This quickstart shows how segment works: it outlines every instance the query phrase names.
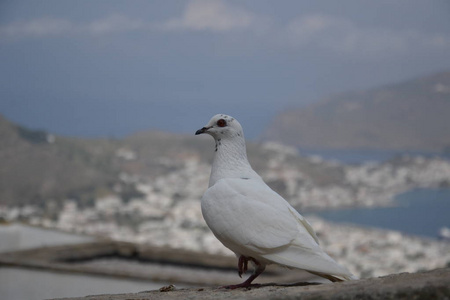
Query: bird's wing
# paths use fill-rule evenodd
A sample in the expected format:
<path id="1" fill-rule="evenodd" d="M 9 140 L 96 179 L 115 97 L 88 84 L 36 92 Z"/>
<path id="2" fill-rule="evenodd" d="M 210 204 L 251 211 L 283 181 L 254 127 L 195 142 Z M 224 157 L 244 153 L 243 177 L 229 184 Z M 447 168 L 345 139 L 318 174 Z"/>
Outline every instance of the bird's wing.
<path id="1" fill-rule="evenodd" d="M 317 245 L 317 238 L 312 228 L 306 220 L 281 197 L 260 180 L 229 178 L 220 180 L 206 191 L 202 199 L 202 212 L 207 223 L 213 232 L 225 245 L 233 250 L 230 244 L 236 245 L 260 254 L 276 251 L 288 246 L 296 239 L 304 241 L 305 245 Z"/>
<path id="2" fill-rule="evenodd" d="M 219 240 L 226 246 L 236 253 L 252 256 L 253 255 L 278 264 L 307 270 L 319 273 L 339 275 L 345 278 L 352 276 L 350 272 L 338 264 L 322 250 L 318 244 L 316 234 L 309 223 L 279 195 L 272 190 L 262 181 L 228 178 L 218 181 L 206 191 L 202 199 L 202 211 L 207 224 Z"/>
<path id="3" fill-rule="evenodd" d="M 290 211 L 301 225 L 303 225 L 303 226 L 313 238 L 316 242 L 318 245 L 319 243 L 319 241 L 317 236 L 314 230 L 309 222 L 292 207 L 289 207 Z"/>

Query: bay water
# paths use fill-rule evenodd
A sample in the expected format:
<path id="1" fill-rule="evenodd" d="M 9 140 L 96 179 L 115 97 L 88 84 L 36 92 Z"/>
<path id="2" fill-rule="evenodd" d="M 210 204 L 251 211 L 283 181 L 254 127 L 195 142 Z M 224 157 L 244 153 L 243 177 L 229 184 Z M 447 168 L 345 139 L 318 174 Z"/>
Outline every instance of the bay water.
<path id="1" fill-rule="evenodd" d="M 398 195 L 395 199 L 395 207 L 367 208 L 359 208 L 325 211 L 314 213 L 328 221 L 346 223 L 350 223 L 370 227 L 374 227 L 399 231 L 408 234 L 434 238 L 438 238 L 440 229 L 444 227 L 450 228 L 450 189 L 417 189 Z"/>
<path id="2" fill-rule="evenodd" d="M 335 222 L 351 223 L 364 226 L 395 230 L 408 234 L 428 237 L 437 238 L 441 228 L 445 227 L 450 228 L 450 189 L 415 189 L 399 195 L 395 198 L 394 207 L 368 208 L 357 208 L 316 212 L 315 214 L 327 220 Z M 383 150 L 306 150 L 298 149 L 302 155 L 310 155 L 319 156 L 325 160 L 333 160 L 345 164 L 359 164 L 371 162 L 381 163 L 402 155 L 420 156 L 429 158 L 436 157 L 442 158 L 450 160 L 450 153 L 440 153 L 409 151 Z"/>

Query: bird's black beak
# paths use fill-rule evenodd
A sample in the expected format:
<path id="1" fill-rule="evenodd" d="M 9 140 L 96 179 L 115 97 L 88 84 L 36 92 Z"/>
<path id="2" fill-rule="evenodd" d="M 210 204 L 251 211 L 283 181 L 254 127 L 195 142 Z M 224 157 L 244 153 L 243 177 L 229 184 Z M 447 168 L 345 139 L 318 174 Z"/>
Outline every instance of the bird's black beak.
<path id="1" fill-rule="evenodd" d="M 204 127 L 200 129 L 195 132 L 195 135 L 203 134 L 204 133 L 209 129 L 212 127 Z"/>

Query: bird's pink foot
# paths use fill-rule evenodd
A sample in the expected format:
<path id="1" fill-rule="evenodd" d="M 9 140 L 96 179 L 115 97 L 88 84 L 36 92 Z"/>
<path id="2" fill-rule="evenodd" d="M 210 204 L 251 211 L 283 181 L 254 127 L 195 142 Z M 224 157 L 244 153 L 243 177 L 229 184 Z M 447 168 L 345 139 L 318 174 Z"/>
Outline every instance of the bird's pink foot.
<path id="1" fill-rule="evenodd" d="M 245 274 L 248 268 L 248 263 L 249 259 L 246 257 L 242 255 L 239 257 L 238 264 L 238 273 L 241 278 L 242 278 L 242 274 Z"/>
<path id="2" fill-rule="evenodd" d="M 259 276 L 265 269 L 265 265 L 262 264 L 255 259 L 251 257 L 246 257 L 241 255 L 239 258 L 238 266 L 239 272 L 239 276 L 240 276 L 247 271 L 248 261 L 250 260 L 255 263 L 256 267 L 255 271 L 247 280 L 240 284 L 224 286 L 222 288 L 230 289 L 243 288 L 247 288 L 253 286 L 260 286 L 257 284 L 251 284 L 253 280 Z"/>

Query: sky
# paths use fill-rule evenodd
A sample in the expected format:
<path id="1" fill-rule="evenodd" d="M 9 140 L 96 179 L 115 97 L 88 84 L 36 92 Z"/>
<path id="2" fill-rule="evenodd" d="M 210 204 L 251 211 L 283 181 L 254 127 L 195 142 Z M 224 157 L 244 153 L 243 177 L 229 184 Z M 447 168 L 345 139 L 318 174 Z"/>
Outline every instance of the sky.
<path id="1" fill-rule="evenodd" d="M 308 104 L 330 95 L 346 91 L 372 88 L 450 70 L 450 1 L 446 0 L 309 0 L 284 0 L 280 1 L 256 0 L 239 1 L 211 0 L 96 1 L 74 0 L 1 0 L 0 5 L 0 113 L 13 122 L 35 129 L 42 129 L 57 134 L 86 137 L 120 137 L 144 130 L 159 130 L 192 134 L 207 123 L 215 113 L 224 113 L 237 117 L 249 139 L 256 139 L 279 112 Z"/>

